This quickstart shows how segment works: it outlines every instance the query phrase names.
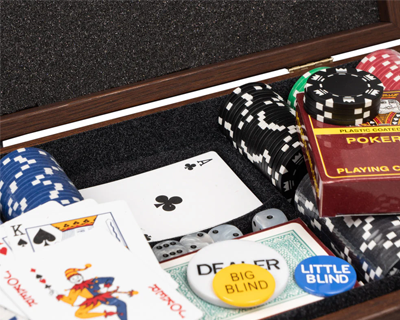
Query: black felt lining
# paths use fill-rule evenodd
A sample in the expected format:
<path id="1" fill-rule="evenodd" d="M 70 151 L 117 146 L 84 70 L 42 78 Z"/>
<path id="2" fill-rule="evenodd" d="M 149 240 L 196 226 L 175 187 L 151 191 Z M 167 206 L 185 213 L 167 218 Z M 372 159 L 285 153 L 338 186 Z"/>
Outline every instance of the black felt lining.
<path id="1" fill-rule="evenodd" d="M 219 62 L 253 53 L 379 22 L 377 0 L 327 1 L 298 0 L 196 1 L 35 1 L 6 0 L 1 2 L 0 18 L 1 24 L 1 71 L 0 76 L 1 100 L 1 114 L 7 114 L 32 107 L 48 104 L 196 67 Z"/>
<path id="2" fill-rule="evenodd" d="M 230 222 L 240 228 L 244 234 L 251 232 L 251 220 L 256 213 L 267 208 L 280 208 L 290 220 L 302 216 L 276 190 L 272 185 L 249 161 L 239 154 L 220 131 L 217 122 L 219 108 L 225 97 L 221 97 L 124 122 L 61 139 L 38 146 L 54 156 L 78 188 L 84 188 L 116 180 L 151 170 L 213 150 L 219 154 L 239 177 L 263 203 L 261 207 Z M 370 283 L 365 286 L 271 317 L 275 320 L 298 319 L 312 319 L 380 296 L 400 289 L 400 276 L 396 275 Z M 296 78 L 270 84 L 279 93 L 286 98 Z M 347 64 L 354 67 L 358 62 Z"/>

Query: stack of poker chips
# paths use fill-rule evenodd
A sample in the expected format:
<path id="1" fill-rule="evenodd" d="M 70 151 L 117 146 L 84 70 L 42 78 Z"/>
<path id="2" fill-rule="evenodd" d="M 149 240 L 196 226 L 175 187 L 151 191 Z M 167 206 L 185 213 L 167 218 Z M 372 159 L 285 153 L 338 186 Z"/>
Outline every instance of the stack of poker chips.
<path id="1" fill-rule="evenodd" d="M 23 148 L 14 151 L 4 157 L 0 161 L 0 202 L 3 221 L 7 221 L 50 201 L 55 201 L 63 205 L 66 205 L 83 200 L 82 196 L 67 176 L 54 158 L 50 154 L 43 150 L 35 148 Z"/>
<path id="2" fill-rule="evenodd" d="M 396 90 L 400 89 L 400 53 L 394 50 L 390 49 L 383 49 L 371 53 L 362 59 L 361 62 L 357 65 L 357 69 L 363 70 L 372 74 L 379 78 L 382 82 L 386 90 Z"/>
<path id="3" fill-rule="evenodd" d="M 250 83 L 236 89 L 229 95 L 220 109 L 218 122 L 222 131 L 232 142 L 235 148 L 267 176 L 275 187 L 290 201 L 292 201 L 296 187 L 306 173 L 306 167 L 296 129 L 295 117 L 290 112 L 283 99 L 267 85 L 262 83 Z"/>
<path id="4" fill-rule="evenodd" d="M 371 120 L 377 116 L 379 112 L 380 103 L 384 88 L 382 82 L 375 76 L 362 70 L 351 68 L 329 68 L 317 72 L 310 77 L 305 85 L 304 108 L 307 113 L 318 121 L 334 125 L 349 126 L 353 126 L 360 125 Z"/>
<path id="5" fill-rule="evenodd" d="M 297 210 L 302 214 L 302 218 L 318 237 L 340 257 L 352 264 L 359 274 L 361 278 L 367 282 L 384 278 L 385 276 L 400 273 L 400 216 L 391 215 L 383 216 L 351 216 L 332 218 L 320 218 L 318 211 L 314 191 L 308 174 L 300 183 L 296 192 L 294 201 Z"/>

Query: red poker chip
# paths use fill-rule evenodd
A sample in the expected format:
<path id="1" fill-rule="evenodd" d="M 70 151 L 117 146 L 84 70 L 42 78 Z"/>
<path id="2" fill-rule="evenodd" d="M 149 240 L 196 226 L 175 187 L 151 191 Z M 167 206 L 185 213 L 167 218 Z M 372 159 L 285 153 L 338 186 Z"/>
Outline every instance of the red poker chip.
<path id="1" fill-rule="evenodd" d="M 390 49 L 383 49 L 369 54 L 360 62 L 357 68 L 371 73 L 380 79 L 385 87 L 386 90 L 392 90 L 399 89 L 400 79 L 400 53 Z"/>
<path id="2" fill-rule="evenodd" d="M 400 57 L 400 53 L 394 50 L 390 49 L 383 49 L 371 53 L 364 57 L 358 65 L 357 68 L 371 73 L 373 73 L 368 70 L 372 66 L 376 65 L 377 61 L 382 60 L 393 59 L 390 57 Z"/>

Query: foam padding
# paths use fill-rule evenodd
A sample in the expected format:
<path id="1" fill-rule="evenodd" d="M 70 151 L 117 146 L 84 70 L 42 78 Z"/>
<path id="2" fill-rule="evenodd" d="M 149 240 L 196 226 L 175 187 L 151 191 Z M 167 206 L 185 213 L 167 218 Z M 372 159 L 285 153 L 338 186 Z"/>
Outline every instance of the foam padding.
<path id="1" fill-rule="evenodd" d="M 0 15 L 2 27 L 1 38 L 1 114 L 7 114 L 33 107 L 52 103 L 196 67 L 208 65 L 249 54 L 379 22 L 377 0 L 327 1 L 294 0 L 280 1 L 112 1 L 2 1 Z"/>
<path id="2" fill-rule="evenodd" d="M 263 203 L 261 207 L 232 221 L 245 234 L 251 232 L 251 218 L 260 210 L 268 208 L 280 208 L 290 220 L 302 216 L 277 191 L 265 176 L 237 151 L 219 130 L 217 119 L 219 108 L 226 97 L 220 97 L 143 117 L 82 133 L 38 146 L 54 156 L 78 188 L 84 188 L 131 176 L 177 162 L 211 150 L 216 151 L 240 178 Z M 312 319 L 374 298 L 400 289 L 400 275 L 395 275 L 329 298 L 274 316 L 273 320 L 300 319 Z M 296 78 L 271 84 L 273 89 L 286 98 Z M 347 65 L 355 68 L 358 61 Z"/>

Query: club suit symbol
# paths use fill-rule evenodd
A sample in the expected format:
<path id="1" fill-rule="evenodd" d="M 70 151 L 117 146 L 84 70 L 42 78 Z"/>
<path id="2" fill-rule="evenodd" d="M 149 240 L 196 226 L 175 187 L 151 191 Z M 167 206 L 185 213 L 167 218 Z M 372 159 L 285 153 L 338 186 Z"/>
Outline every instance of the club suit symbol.
<path id="1" fill-rule="evenodd" d="M 196 168 L 196 164 L 185 164 L 185 169 L 188 169 L 190 171 L 194 169 L 195 166 Z"/>
<path id="2" fill-rule="evenodd" d="M 182 198 L 178 197 L 179 196 L 174 196 L 170 198 L 164 195 L 159 195 L 161 196 L 156 197 L 155 201 L 160 202 L 154 205 L 158 208 L 162 206 L 162 209 L 165 211 L 172 211 L 176 209 L 176 207 L 175 205 L 179 204 L 183 201 Z"/>

